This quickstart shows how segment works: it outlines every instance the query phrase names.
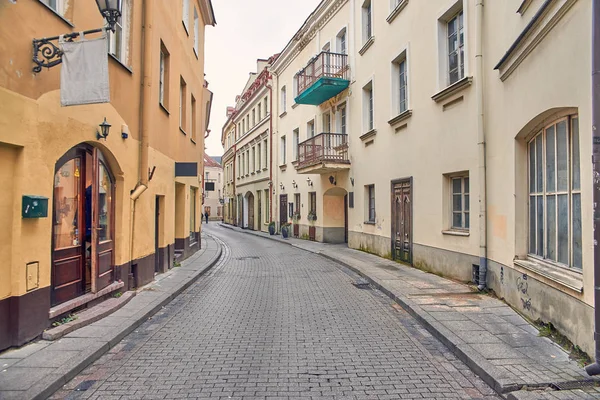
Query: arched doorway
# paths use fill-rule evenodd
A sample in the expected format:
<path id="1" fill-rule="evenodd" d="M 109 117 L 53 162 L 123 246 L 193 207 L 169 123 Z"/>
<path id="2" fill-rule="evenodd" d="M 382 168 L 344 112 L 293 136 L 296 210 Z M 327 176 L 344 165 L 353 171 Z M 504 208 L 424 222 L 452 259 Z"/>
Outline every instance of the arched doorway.
<path id="1" fill-rule="evenodd" d="M 255 215 L 254 210 L 254 196 L 252 192 L 248 192 L 245 197 L 245 201 L 247 204 L 247 214 L 248 218 L 246 227 L 249 229 L 254 230 L 255 223 L 254 216 Z"/>
<path id="2" fill-rule="evenodd" d="M 348 243 L 348 212 L 347 191 L 339 186 L 328 190 L 324 193 L 323 200 L 323 242 L 330 243 Z"/>
<path id="3" fill-rule="evenodd" d="M 55 167 L 54 182 L 52 256 L 52 280 L 51 301 L 53 307 L 89 292 L 95 293 L 111 284 L 114 280 L 114 223 L 115 207 L 114 200 L 115 180 L 105 159 L 100 150 L 88 145 L 80 145 L 73 148 L 60 158 Z"/>

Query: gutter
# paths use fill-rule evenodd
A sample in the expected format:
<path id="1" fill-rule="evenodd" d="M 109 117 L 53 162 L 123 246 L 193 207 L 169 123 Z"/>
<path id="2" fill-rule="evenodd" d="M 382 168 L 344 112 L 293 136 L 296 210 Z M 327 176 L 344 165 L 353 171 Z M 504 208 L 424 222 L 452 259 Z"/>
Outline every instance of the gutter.
<path id="1" fill-rule="evenodd" d="M 270 155 L 269 164 L 270 162 L 269 171 L 269 176 L 271 184 L 269 187 L 269 195 L 270 199 L 269 206 L 269 222 L 273 222 L 273 184 L 273 122 L 273 85 L 272 81 L 265 86 L 269 89 L 270 109 L 270 116 L 269 121 L 270 125 L 269 134 L 269 149 Z"/>

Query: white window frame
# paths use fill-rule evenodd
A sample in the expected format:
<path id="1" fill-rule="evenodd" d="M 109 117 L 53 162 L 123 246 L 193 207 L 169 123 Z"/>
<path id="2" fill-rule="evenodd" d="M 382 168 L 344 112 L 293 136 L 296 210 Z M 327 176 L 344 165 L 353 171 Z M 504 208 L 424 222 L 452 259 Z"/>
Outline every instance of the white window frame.
<path id="1" fill-rule="evenodd" d="M 199 15 L 195 5 L 193 9 L 194 13 L 194 47 L 193 47 L 196 57 L 200 56 L 199 55 Z"/>
<path id="2" fill-rule="evenodd" d="M 258 164 L 257 172 L 260 172 L 262 169 L 262 146 L 260 142 L 257 145 L 257 150 L 258 158 L 257 156 Z"/>
<path id="3" fill-rule="evenodd" d="M 341 134 L 347 134 L 348 125 L 347 104 L 344 102 L 338 106 L 337 112 L 336 114 L 337 116 L 336 121 L 337 119 L 336 125 L 337 123 L 337 132 Z"/>
<path id="4" fill-rule="evenodd" d="M 286 136 L 284 135 L 280 137 L 281 149 L 281 154 L 280 158 L 281 164 L 279 165 L 285 165 L 287 160 L 286 155 L 286 150 L 287 145 L 286 140 Z"/>
<path id="5" fill-rule="evenodd" d="M 307 139 L 311 138 L 315 136 L 315 120 L 313 119 L 307 122 Z"/>
<path id="6" fill-rule="evenodd" d="M 51 4 L 53 0 L 42 0 L 42 3 L 46 5 L 49 8 L 61 16 L 64 16 L 64 0 L 54 0 L 55 5 L 53 7 L 52 4 Z"/>
<path id="7" fill-rule="evenodd" d="M 443 12 L 438 18 L 438 90 L 441 90 L 456 83 L 469 76 L 469 51 L 468 47 L 469 27 L 467 23 L 469 12 L 468 7 L 468 2 L 463 0 L 456 0 L 454 4 Z M 448 39 L 449 39 L 449 23 L 455 20 L 460 15 L 462 15 L 463 25 L 462 31 L 463 33 L 463 42 L 457 47 L 459 64 L 458 71 L 458 79 L 451 81 L 449 59 L 450 55 Z M 462 49 L 463 59 L 460 59 L 460 49 Z"/>
<path id="8" fill-rule="evenodd" d="M 110 54 L 120 61 L 123 65 L 128 65 L 129 41 L 130 30 L 129 9 L 129 0 L 123 0 L 122 7 L 122 15 L 117 20 L 115 27 L 115 33 L 109 30 L 108 35 L 109 54 Z M 120 47 L 119 55 L 117 53 L 117 41 L 119 41 Z M 56 0 L 61 4 L 63 0 Z M 120 31 L 120 36 L 116 33 Z"/>
<path id="9" fill-rule="evenodd" d="M 286 112 L 287 110 L 287 89 L 285 85 L 281 87 L 280 93 L 281 99 L 280 97 L 280 102 L 281 108 L 282 110 L 280 114 L 282 114 Z"/>
<path id="10" fill-rule="evenodd" d="M 269 156 L 268 149 L 268 139 L 264 139 L 263 144 L 264 142 L 264 167 L 262 168 L 267 169 L 268 167 L 268 154 Z"/>
<path id="11" fill-rule="evenodd" d="M 374 100 L 375 102 L 374 93 L 374 80 L 370 80 L 362 89 L 363 99 L 363 129 L 364 133 L 369 132 L 375 129 L 375 109 Z"/>
<path id="12" fill-rule="evenodd" d="M 366 198 L 365 205 L 366 206 L 365 211 L 365 222 L 369 223 L 374 224 L 376 220 L 376 206 L 375 185 L 373 184 L 365 186 L 365 194 Z"/>
<path id="13" fill-rule="evenodd" d="M 160 60 L 159 83 L 159 101 L 160 103 L 164 108 L 165 104 L 165 100 L 164 102 L 165 96 L 165 89 L 165 64 L 167 56 L 163 50 L 161 45 L 160 54 Z"/>
<path id="14" fill-rule="evenodd" d="M 300 144 L 299 137 L 299 128 L 297 128 L 293 130 L 293 157 L 294 161 L 298 161 L 299 155 L 299 142 Z"/>
<path id="15" fill-rule="evenodd" d="M 447 65 L 448 71 L 447 75 L 448 79 L 448 85 L 451 85 L 459 81 L 465 77 L 464 57 L 465 45 L 464 18 L 464 13 L 462 9 L 446 23 L 447 32 L 446 37 L 447 38 L 446 43 L 449 43 L 451 36 L 456 35 L 457 39 L 457 48 L 452 52 L 449 47 L 446 49 L 447 57 Z M 457 74 L 455 79 L 452 78 L 452 70 L 450 70 L 450 59 L 452 54 L 456 54 L 457 64 L 456 72 Z M 450 31 L 450 26 L 455 23 L 457 24 L 456 29 L 451 35 Z M 462 61 L 461 58 L 461 53 L 462 55 Z M 461 39 L 462 36 L 462 43 Z"/>
<path id="16" fill-rule="evenodd" d="M 347 33 L 347 29 L 345 26 L 336 36 L 336 52 L 340 54 L 348 54 L 348 45 L 347 40 L 348 36 Z"/>
<path id="17" fill-rule="evenodd" d="M 408 62 L 407 51 L 405 48 L 397 57 L 393 59 L 391 64 L 392 74 L 392 83 L 391 87 L 392 91 L 392 117 L 394 117 L 401 114 L 409 109 L 409 90 L 408 75 L 409 69 Z M 402 101 L 402 92 L 404 92 L 404 101 Z M 402 73 L 402 66 L 404 67 L 404 71 Z"/>
<path id="18" fill-rule="evenodd" d="M 186 33 L 188 32 L 189 18 L 189 13 L 190 5 L 189 0 L 182 0 L 182 21 L 186 31 Z"/>
<path id="19" fill-rule="evenodd" d="M 362 32 L 362 41 L 364 45 L 370 39 L 374 36 L 373 29 L 373 0 L 365 0 L 361 7 L 361 11 L 362 16 L 361 20 Z"/>
<path id="20" fill-rule="evenodd" d="M 465 231 L 469 231 L 470 227 L 470 182 L 469 173 L 458 175 L 453 175 L 449 177 L 450 215 L 449 225 L 451 230 Z M 460 223 L 455 223 L 455 215 L 460 216 Z M 455 200 L 458 200 L 458 204 L 457 209 L 455 206 Z M 455 188 L 455 184 L 459 184 L 459 187 Z"/>

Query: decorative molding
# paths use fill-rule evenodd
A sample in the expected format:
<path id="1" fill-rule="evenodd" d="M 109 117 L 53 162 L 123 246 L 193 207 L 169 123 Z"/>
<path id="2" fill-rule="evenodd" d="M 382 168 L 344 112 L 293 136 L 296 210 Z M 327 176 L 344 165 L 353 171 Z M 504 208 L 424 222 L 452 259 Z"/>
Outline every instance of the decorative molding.
<path id="1" fill-rule="evenodd" d="M 413 110 L 409 109 L 401 113 L 397 116 L 389 120 L 388 123 L 389 125 L 393 126 L 401 122 L 406 120 L 412 116 L 412 111 Z"/>
<path id="2" fill-rule="evenodd" d="M 374 138 L 377 133 L 376 129 L 372 129 L 359 137 L 363 141 L 365 141 L 371 138 Z"/>
<path id="3" fill-rule="evenodd" d="M 578 0 L 546 0 L 536 14 L 510 47 L 502 58 L 493 69 L 500 70 L 500 80 L 505 81 L 533 51 L 562 19 Z"/>
<path id="4" fill-rule="evenodd" d="M 463 78 L 458 81 L 435 94 L 432 97 L 433 100 L 438 103 L 446 99 L 471 86 L 473 80 L 473 76 L 468 76 Z"/>
<path id="5" fill-rule="evenodd" d="M 463 237 L 468 237 L 470 236 L 470 232 L 469 231 L 451 230 L 445 230 L 441 232 L 443 235 L 447 235 Z"/>
<path id="6" fill-rule="evenodd" d="M 371 47 L 374 42 L 375 38 L 375 36 L 371 36 L 365 43 L 359 51 L 359 53 L 361 56 Z"/>
<path id="7" fill-rule="evenodd" d="M 409 1 L 410 0 L 401 0 L 397 6 L 392 11 L 386 20 L 390 24 L 400 13 L 407 5 Z"/>
<path id="8" fill-rule="evenodd" d="M 518 13 L 522 15 L 525 13 L 533 1 L 534 0 L 523 0 L 517 12 Z"/>

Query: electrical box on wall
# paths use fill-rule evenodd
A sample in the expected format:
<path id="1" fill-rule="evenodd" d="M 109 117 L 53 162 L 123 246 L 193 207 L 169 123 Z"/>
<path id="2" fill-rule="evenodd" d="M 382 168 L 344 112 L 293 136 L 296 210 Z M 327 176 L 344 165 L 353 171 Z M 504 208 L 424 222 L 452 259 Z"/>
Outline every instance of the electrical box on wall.
<path id="1" fill-rule="evenodd" d="M 22 218 L 44 218 L 48 216 L 48 199 L 47 197 L 31 195 L 22 195 Z"/>

